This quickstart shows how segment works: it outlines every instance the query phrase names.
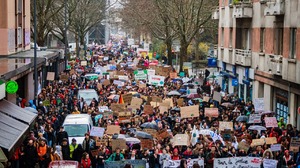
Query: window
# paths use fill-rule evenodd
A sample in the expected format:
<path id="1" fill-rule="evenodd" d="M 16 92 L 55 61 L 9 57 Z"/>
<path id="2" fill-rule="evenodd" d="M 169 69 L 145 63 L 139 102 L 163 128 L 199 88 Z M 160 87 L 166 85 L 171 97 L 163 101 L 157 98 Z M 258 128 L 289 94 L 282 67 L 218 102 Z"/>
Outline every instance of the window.
<path id="1" fill-rule="evenodd" d="M 265 34 L 265 28 L 261 28 L 260 31 L 260 52 L 264 52 L 265 36 L 264 38 Z"/>
<path id="2" fill-rule="evenodd" d="M 221 45 L 223 48 L 224 44 L 224 28 L 222 26 L 221 35 Z"/>
<path id="3" fill-rule="evenodd" d="M 230 28 L 229 41 L 229 47 L 232 47 L 232 41 L 233 37 L 232 36 L 233 32 L 233 28 Z"/>
<path id="4" fill-rule="evenodd" d="M 296 49 L 296 33 L 297 29 L 295 28 L 291 28 L 290 31 L 290 53 L 289 58 L 291 59 L 295 59 Z"/>
<path id="5" fill-rule="evenodd" d="M 274 51 L 276 55 L 282 55 L 283 53 L 283 28 L 276 28 L 275 31 L 275 40 Z"/>
<path id="6" fill-rule="evenodd" d="M 17 13 L 22 13 L 23 5 L 23 0 L 17 0 L 17 6 L 16 4 L 17 8 Z"/>

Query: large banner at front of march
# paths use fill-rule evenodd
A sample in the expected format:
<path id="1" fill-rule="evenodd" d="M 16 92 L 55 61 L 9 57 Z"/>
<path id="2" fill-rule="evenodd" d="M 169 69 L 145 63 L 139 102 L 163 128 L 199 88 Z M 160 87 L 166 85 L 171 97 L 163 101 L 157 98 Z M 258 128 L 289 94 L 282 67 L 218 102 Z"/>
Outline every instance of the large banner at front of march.
<path id="1" fill-rule="evenodd" d="M 178 168 L 180 165 L 180 160 L 167 160 L 169 161 L 164 161 L 163 166 L 163 168 Z M 198 163 L 200 167 L 200 168 L 204 168 L 204 160 L 202 159 L 191 159 L 187 160 L 187 168 L 192 168 L 193 166 L 193 164 Z"/>
<path id="2" fill-rule="evenodd" d="M 126 160 L 122 161 L 105 161 L 104 167 L 107 168 L 124 168 L 126 164 L 131 164 L 133 168 L 145 168 L 146 166 L 146 161 L 144 160 Z"/>
<path id="3" fill-rule="evenodd" d="M 257 157 L 232 157 L 230 158 L 215 158 L 214 161 L 214 168 L 218 168 L 223 167 L 229 168 L 246 167 L 256 168 L 260 168 L 262 163 L 262 159 Z"/>

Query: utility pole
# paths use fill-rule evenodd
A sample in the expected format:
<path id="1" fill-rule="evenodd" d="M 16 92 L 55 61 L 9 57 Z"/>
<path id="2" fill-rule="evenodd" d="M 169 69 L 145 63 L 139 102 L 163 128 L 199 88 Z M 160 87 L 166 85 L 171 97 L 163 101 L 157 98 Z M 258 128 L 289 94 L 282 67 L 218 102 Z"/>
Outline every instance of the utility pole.
<path id="1" fill-rule="evenodd" d="M 64 23 L 64 28 L 65 32 L 64 30 L 65 42 L 65 53 L 64 51 L 65 55 L 64 57 L 65 65 L 65 70 L 67 70 L 68 61 L 67 56 L 68 58 L 68 47 L 69 49 L 68 43 L 67 32 L 68 28 L 67 21 L 68 17 L 67 12 L 68 11 L 67 6 L 67 0 L 64 0 L 64 5 L 65 11 L 64 18 L 65 16 Z"/>
<path id="2" fill-rule="evenodd" d="M 38 80 L 37 63 L 37 22 L 36 5 L 36 0 L 34 0 L 34 102 L 36 106 L 38 105 L 37 100 L 38 100 L 37 96 L 38 90 Z"/>

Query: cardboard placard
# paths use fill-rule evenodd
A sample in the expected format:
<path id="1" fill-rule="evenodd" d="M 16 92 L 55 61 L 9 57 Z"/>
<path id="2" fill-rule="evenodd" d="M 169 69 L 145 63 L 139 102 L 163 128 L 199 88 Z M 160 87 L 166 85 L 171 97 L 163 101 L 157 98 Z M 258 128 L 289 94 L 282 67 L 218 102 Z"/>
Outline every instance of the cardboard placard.
<path id="1" fill-rule="evenodd" d="M 257 146 L 261 146 L 265 144 L 265 139 L 252 139 L 251 147 Z"/>
<path id="2" fill-rule="evenodd" d="M 220 121 L 219 124 L 219 130 L 220 132 L 225 130 L 226 129 L 231 129 L 229 130 L 233 131 L 233 122 L 228 122 Z"/>
<path id="3" fill-rule="evenodd" d="M 277 138 L 275 137 L 267 137 L 269 138 L 265 138 L 265 141 L 267 145 L 274 144 L 278 143 L 277 142 Z"/>
<path id="4" fill-rule="evenodd" d="M 102 89 L 102 84 L 98 83 L 97 84 L 97 89 L 100 90 Z"/>
<path id="5" fill-rule="evenodd" d="M 168 110 L 169 108 L 165 106 L 159 106 L 160 113 L 163 114 L 164 112 L 168 112 Z"/>
<path id="6" fill-rule="evenodd" d="M 165 103 L 166 105 L 164 105 L 165 107 L 167 105 L 171 107 L 174 107 L 173 100 L 170 98 L 163 100 L 162 104 L 161 105 L 164 103 Z M 168 105 L 169 104 L 169 105 Z"/>
<path id="7" fill-rule="evenodd" d="M 173 137 L 172 141 L 174 146 L 188 146 L 189 144 L 189 136 L 186 134 L 177 134 Z"/>
<path id="8" fill-rule="evenodd" d="M 120 116 L 119 118 L 119 122 L 122 123 L 130 123 L 131 121 L 131 117 L 129 116 Z"/>
<path id="9" fill-rule="evenodd" d="M 111 109 L 115 112 L 121 112 L 125 111 L 125 109 L 126 105 L 124 104 L 120 104 L 115 103 L 111 104 Z"/>
<path id="10" fill-rule="evenodd" d="M 156 136 L 158 140 L 161 140 L 169 137 L 170 135 L 166 129 L 158 131 Z"/>
<path id="11" fill-rule="evenodd" d="M 178 99 L 177 98 L 177 103 L 179 107 L 182 107 L 184 102 L 184 99 L 182 98 Z"/>
<path id="12" fill-rule="evenodd" d="M 255 111 L 263 111 L 264 109 L 264 98 L 255 98 L 253 102 L 255 109 Z"/>
<path id="13" fill-rule="evenodd" d="M 54 81 L 55 79 L 55 73 L 53 72 L 47 72 L 47 80 L 50 81 Z"/>
<path id="14" fill-rule="evenodd" d="M 155 107 L 159 107 L 161 104 L 157 102 L 150 102 L 150 105 L 155 108 Z"/>
<path id="15" fill-rule="evenodd" d="M 175 72 L 173 72 L 169 74 L 170 78 L 173 79 L 177 78 L 177 73 Z"/>
<path id="16" fill-rule="evenodd" d="M 120 126 L 116 125 L 108 125 L 107 128 L 106 134 L 111 134 L 109 135 L 118 134 L 120 133 Z"/>
<path id="17" fill-rule="evenodd" d="M 190 106 L 180 107 L 181 118 L 186 118 L 195 117 L 199 117 L 199 106 L 197 105 L 193 106 Z"/>
<path id="18" fill-rule="evenodd" d="M 210 117 L 216 117 L 216 119 L 219 115 L 218 108 L 205 108 L 205 116 Z"/>
<path id="19" fill-rule="evenodd" d="M 87 66 L 87 61 L 82 61 L 80 62 L 81 66 Z"/>
<path id="20" fill-rule="evenodd" d="M 133 97 L 131 101 L 131 105 L 132 105 L 136 106 L 134 105 L 139 106 L 143 103 L 143 99 L 139 98 Z"/>
<path id="21" fill-rule="evenodd" d="M 205 102 L 209 102 L 210 98 L 211 97 L 205 96 L 203 98 L 204 103 Z"/>
<path id="22" fill-rule="evenodd" d="M 140 87 L 138 88 L 146 88 L 147 87 L 145 83 L 142 83 L 141 85 L 141 82 L 138 86 Z"/>
<path id="23" fill-rule="evenodd" d="M 156 137 L 157 135 L 157 130 L 153 129 L 143 129 L 143 131 L 149 134 L 153 137 Z"/>
<path id="24" fill-rule="evenodd" d="M 249 152 L 248 151 L 250 147 L 250 145 L 248 143 L 244 142 L 243 143 L 242 141 L 238 143 L 238 148 L 244 150 L 245 152 Z"/>
<path id="25" fill-rule="evenodd" d="M 150 105 L 144 105 L 144 112 L 145 114 L 149 114 L 149 115 L 153 114 L 153 107 Z"/>
<path id="26" fill-rule="evenodd" d="M 93 126 L 91 129 L 90 134 L 90 136 L 103 137 L 105 130 L 104 128 L 98 127 Z"/>
<path id="27" fill-rule="evenodd" d="M 122 149 L 120 150 L 127 149 L 126 140 L 124 139 L 112 139 L 111 143 L 112 141 L 112 151 L 114 151 L 118 148 Z"/>
<path id="28" fill-rule="evenodd" d="M 68 81 L 68 75 L 60 75 L 60 80 L 64 81 Z"/>
<path id="29" fill-rule="evenodd" d="M 214 91 L 213 98 L 213 100 L 218 101 L 220 104 L 221 102 L 222 97 L 221 99 L 222 94 L 220 92 Z"/>
<path id="30" fill-rule="evenodd" d="M 291 139 L 290 146 L 289 150 L 295 152 L 299 152 L 300 140 L 300 138 L 298 138 L 292 137 Z"/>
<path id="31" fill-rule="evenodd" d="M 146 148 L 150 150 L 153 148 L 154 144 L 153 140 L 149 139 L 140 139 L 141 143 L 140 144 L 143 150 L 144 149 Z"/>
<path id="32" fill-rule="evenodd" d="M 261 115 L 259 114 L 250 114 L 249 118 L 248 123 L 261 123 Z"/>
<path id="33" fill-rule="evenodd" d="M 157 96 L 152 96 L 151 99 L 152 97 L 152 102 L 158 102 L 158 103 L 162 102 L 162 98 Z"/>
<path id="34" fill-rule="evenodd" d="M 113 111 L 104 111 L 103 116 L 103 118 L 104 120 L 113 119 Z"/>
<path id="35" fill-rule="evenodd" d="M 271 145 L 271 148 L 270 148 L 272 152 L 277 151 L 281 151 L 281 144 L 275 144 Z"/>
<path id="36" fill-rule="evenodd" d="M 265 124 L 267 128 L 274 127 L 278 127 L 278 123 L 277 122 L 276 117 L 265 117 Z"/>
<path id="37" fill-rule="evenodd" d="M 131 103 L 133 95 L 130 93 L 128 94 L 123 94 L 122 96 L 124 103 L 128 105 L 129 104 Z"/>
<path id="38" fill-rule="evenodd" d="M 107 79 L 103 81 L 103 85 L 106 86 L 110 85 L 110 83 L 111 85 L 110 80 L 107 80 Z"/>
<path id="39" fill-rule="evenodd" d="M 99 139 L 97 140 L 96 141 L 96 146 L 108 146 L 108 139 Z"/>

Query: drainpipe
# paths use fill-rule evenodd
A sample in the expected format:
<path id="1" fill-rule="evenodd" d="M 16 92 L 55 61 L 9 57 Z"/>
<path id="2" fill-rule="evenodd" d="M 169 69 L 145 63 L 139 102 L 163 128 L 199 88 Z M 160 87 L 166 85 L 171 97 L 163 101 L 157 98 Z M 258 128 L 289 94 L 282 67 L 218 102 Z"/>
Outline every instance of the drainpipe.
<path id="1" fill-rule="evenodd" d="M 288 90 L 288 115 L 289 121 L 288 119 L 289 123 L 291 123 L 290 120 L 291 120 L 290 117 L 290 111 L 293 111 L 289 109 L 292 107 L 290 107 L 290 103 L 291 99 L 290 100 L 291 92 L 291 85 L 289 81 Z"/>

